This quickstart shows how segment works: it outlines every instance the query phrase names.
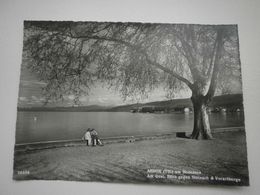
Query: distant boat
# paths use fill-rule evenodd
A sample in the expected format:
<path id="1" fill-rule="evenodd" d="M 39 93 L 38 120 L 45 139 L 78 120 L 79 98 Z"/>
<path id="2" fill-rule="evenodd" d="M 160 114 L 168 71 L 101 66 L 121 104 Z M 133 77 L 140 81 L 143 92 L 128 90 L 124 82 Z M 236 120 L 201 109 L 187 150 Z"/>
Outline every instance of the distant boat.
<path id="1" fill-rule="evenodd" d="M 222 108 L 221 110 L 222 112 L 226 112 L 227 111 L 226 108 Z"/>
<path id="2" fill-rule="evenodd" d="M 186 107 L 185 109 L 184 107 L 184 113 L 188 113 L 186 114 L 190 113 L 190 109 Z"/>

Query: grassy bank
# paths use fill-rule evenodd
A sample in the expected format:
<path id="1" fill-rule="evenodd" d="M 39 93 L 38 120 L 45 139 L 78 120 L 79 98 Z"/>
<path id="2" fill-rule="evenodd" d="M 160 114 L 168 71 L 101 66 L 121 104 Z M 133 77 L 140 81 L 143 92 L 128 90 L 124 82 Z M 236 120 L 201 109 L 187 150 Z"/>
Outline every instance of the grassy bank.
<path id="1" fill-rule="evenodd" d="M 130 143 L 117 143 L 105 145 L 104 147 L 89 147 L 85 146 L 69 147 L 65 147 L 43 150 L 39 150 L 27 152 L 15 152 L 14 161 L 14 173 L 13 178 L 16 180 L 28 180 L 33 179 L 56 180 L 96 181 L 107 182 L 124 182 L 137 183 L 141 182 L 154 183 L 195 184 L 213 184 L 215 183 L 229 185 L 248 185 L 248 174 L 246 144 L 245 133 L 242 131 L 215 133 L 215 140 L 201 141 L 170 137 L 170 138 L 146 140 Z M 170 171 L 165 174 L 165 170 Z"/>

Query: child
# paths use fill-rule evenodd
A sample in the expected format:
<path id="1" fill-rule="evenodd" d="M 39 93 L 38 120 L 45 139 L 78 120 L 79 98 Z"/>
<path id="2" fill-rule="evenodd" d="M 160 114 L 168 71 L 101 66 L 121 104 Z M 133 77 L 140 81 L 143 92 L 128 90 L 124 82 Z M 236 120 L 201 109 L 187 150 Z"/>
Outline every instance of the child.
<path id="1" fill-rule="evenodd" d="M 98 139 L 98 134 L 96 130 L 94 129 L 92 129 L 90 133 L 91 135 L 92 142 L 92 146 L 98 145 L 103 146 L 103 144 L 99 138 Z"/>

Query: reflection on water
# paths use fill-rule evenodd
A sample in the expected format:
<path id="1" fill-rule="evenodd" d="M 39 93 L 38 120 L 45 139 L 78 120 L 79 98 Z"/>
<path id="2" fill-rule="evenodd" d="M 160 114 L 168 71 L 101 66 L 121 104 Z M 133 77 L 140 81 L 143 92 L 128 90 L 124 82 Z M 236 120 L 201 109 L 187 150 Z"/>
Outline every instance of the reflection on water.
<path id="1" fill-rule="evenodd" d="M 121 136 L 132 135 L 147 135 L 165 133 L 170 133 L 178 131 L 191 131 L 193 124 L 193 114 L 191 113 L 183 114 L 185 113 L 157 114 L 134 113 L 120 112 L 18 112 L 16 131 L 16 143 L 24 143 L 40 141 L 62 140 L 67 139 L 80 139 L 87 128 L 95 128 L 101 137 Z M 210 113 L 210 119 L 211 127 L 219 127 L 244 126 L 244 117 L 243 113 L 239 112 L 237 113 Z"/>

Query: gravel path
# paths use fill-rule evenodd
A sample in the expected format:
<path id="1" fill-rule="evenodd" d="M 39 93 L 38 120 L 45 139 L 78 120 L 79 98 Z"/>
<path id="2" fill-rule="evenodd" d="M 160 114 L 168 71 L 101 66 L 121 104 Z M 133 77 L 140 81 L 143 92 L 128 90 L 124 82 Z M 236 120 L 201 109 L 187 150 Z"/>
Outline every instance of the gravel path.
<path id="1" fill-rule="evenodd" d="M 248 185 L 248 174 L 246 144 L 245 136 L 244 132 L 228 132 L 215 134 L 215 140 L 204 141 L 176 138 L 157 139 L 153 140 L 147 140 L 131 143 L 118 143 L 106 145 L 103 147 L 89 147 L 85 146 L 57 148 L 27 152 L 15 152 L 14 161 L 14 171 L 13 178 L 16 180 L 28 180 L 32 179 L 51 180 L 65 180 L 88 181 L 141 183 L 160 183 L 191 184 L 195 183 L 202 184 L 213 184 L 215 183 L 229 185 Z M 212 179 L 212 176 L 217 176 Z"/>

